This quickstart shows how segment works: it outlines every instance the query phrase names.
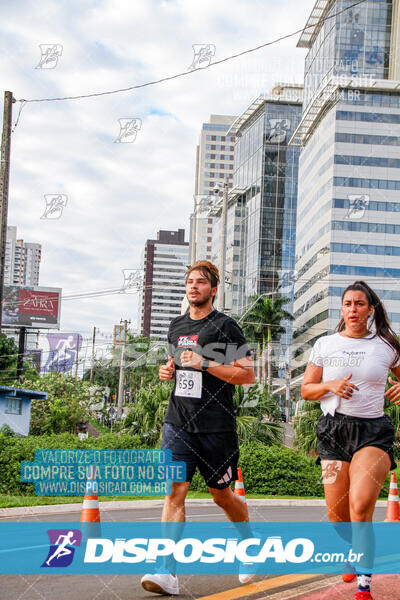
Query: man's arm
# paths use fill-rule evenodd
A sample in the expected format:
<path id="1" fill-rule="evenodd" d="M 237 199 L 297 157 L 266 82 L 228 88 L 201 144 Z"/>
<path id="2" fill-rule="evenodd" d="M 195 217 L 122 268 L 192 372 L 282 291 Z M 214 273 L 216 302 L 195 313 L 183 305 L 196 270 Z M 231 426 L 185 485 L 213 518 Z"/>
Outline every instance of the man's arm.
<path id="1" fill-rule="evenodd" d="M 248 356 L 231 362 L 230 365 L 226 365 L 210 360 L 207 368 L 207 372 L 221 380 L 235 385 L 250 384 L 254 383 L 255 378 L 253 362 L 250 356 Z M 202 368 L 202 363 L 205 359 L 195 351 L 187 350 L 181 354 L 181 363 L 183 367 L 190 367 L 199 370 Z"/>
<path id="2" fill-rule="evenodd" d="M 207 372 L 224 381 L 234 385 L 253 384 L 255 380 L 255 376 L 253 362 L 250 356 L 231 362 L 229 366 L 227 365 L 220 364 L 214 361 L 209 361 L 209 367 L 207 368 Z"/>

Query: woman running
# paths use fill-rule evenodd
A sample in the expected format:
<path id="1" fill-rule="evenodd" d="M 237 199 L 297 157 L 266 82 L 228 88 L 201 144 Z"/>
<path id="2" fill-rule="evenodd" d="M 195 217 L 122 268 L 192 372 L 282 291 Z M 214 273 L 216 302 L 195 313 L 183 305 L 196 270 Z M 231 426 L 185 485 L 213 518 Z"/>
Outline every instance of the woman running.
<path id="1" fill-rule="evenodd" d="M 390 470 L 396 467 L 393 454 L 394 427 L 390 418 L 384 414 L 384 396 L 396 403 L 400 402 L 400 384 L 389 377 L 392 386 L 385 394 L 385 387 L 389 370 L 400 380 L 400 343 L 390 326 L 389 320 L 383 305 L 376 293 L 364 281 L 357 281 L 346 288 L 342 296 L 341 319 L 334 334 L 319 338 L 314 345 L 305 373 L 301 390 L 302 396 L 305 400 L 321 402 L 322 415 L 317 425 L 317 447 L 321 463 L 328 516 L 331 522 L 352 522 L 367 523 L 372 521 L 375 505 L 382 486 Z M 358 588 L 355 595 L 355 600 L 373 600 L 370 592 L 371 574 L 361 569 L 357 575 Z M 342 576 L 344 581 L 352 581 L 356 576 L 354 572 Z M 371 555 L 368 564 L 372 566 Z"/>

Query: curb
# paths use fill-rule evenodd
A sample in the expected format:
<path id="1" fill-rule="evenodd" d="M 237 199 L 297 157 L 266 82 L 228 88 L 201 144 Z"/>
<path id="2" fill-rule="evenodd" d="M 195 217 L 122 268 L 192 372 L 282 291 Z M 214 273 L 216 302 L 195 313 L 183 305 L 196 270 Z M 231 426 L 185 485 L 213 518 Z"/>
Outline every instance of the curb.
<path id="1" fill-rule="evenodd" d="M 8 517 L 31 516 L 46 514 L 57 514 L 81 512 L 81 503 L 75 503 L 73 504 L 47 505 L 4 508 L 0 509 L 0 518 Z M 248 506 L 284 507 L 299 506 L 309 507 L 316 506 L 325 506 L 325 499 L 247 499 Z M 162 508 L 163 504 L 163 500 L 132 500 L 127 501 L 107 501 L 99 503 L 101 509 L 108 511 L 110 510 L 158 508 Z M 214 504 L 212 499 L 190 499 L 185 501 L 187 506 L 209 506 Z M 384 500 L 377 500 L 376 507 L 386 507 L 388 501 Z"/>

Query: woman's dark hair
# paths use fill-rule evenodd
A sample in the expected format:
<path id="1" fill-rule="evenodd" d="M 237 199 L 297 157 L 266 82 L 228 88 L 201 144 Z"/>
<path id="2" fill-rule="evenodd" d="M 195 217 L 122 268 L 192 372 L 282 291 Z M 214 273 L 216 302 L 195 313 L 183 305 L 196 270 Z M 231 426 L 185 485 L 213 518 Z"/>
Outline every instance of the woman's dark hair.
<path id="1" fill-rule="evenodd" d="M 375 326 L 376 334 L 396 352 L 396 357 L 392 364 L 395 364 L 400 358 L 400 343 L 397 336 L 390 326 L 390 322 L 385 309 L 380 299 L 374 291 L 363 281 L 356 281 L 347 287 L 342 294 L 342 305 L 343 303 L 345 294 L 349 291 L 360 291 L 364 293 L 370 306 L 374 308 L 372 322 Z M 339 332 L 345 330 L 345 324 L 343 316 L 335 329 Z"/>

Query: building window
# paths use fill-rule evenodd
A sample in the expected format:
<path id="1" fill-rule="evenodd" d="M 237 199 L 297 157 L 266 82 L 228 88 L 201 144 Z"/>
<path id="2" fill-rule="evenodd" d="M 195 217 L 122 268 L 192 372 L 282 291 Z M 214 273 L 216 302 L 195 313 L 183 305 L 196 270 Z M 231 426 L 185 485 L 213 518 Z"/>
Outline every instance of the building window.
<path id="1" fill-rule="evenodd" d="M 5 397 L 5 413 L 8 414 L 12 414 L 21 415 L 22 413 L 22 400 L 23 399 L 12 396 L 10 397 Z"/>

